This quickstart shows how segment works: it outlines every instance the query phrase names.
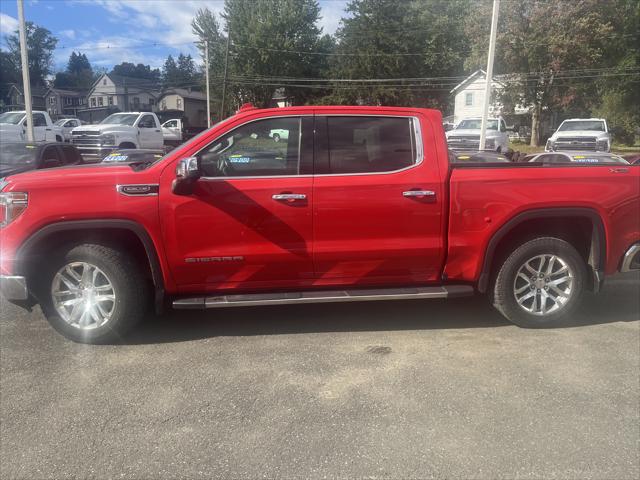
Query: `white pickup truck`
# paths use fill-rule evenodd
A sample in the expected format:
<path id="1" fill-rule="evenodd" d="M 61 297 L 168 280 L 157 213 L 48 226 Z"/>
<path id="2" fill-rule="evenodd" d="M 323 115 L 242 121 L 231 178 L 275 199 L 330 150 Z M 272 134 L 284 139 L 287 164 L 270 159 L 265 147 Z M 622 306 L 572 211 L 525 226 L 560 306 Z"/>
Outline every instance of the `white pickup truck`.
<path id="1" fill-rule="evenodd" d="M 165 145 L 169 145 L 176 146 L 186 141 L 205 130 L 206 130 L 206 127 L 196 127 L 190 126 L 186 118 L 172 118 L 162 124 L 162 131 Z"/>
<path id="2" fill-rule="evenodd" d="M 3 143 L 18 142 L 23 142 L 27 140 L 27 123 L 25 111 L 13 111 L 0 114 L 0 139 Z M 34 142 L 63 142 L 62 128 L 54 125 L 48 113 L 44 111 L 32 111 L 34 127 Z"/>
<path id="3" fill-rule="evenodd" d="M 546 144 L 545 151 L 559 151 L 563 150 L 584 151 L 599 151 L 610 152 L 611 146 L 611 136 L 605 119 L 591 118 L 589 119 L 568 119 L 562 122 L 558 128 L 548 140 Z"/>
<path id="4" fill-rule="evenodd" d="M 100 160 L 115 149 L 135 149 L 139 148 L 152 149 L 162 149 L 164 143 L 162 130 L 157 116 L 150 112 L 123 112 L 110 115 L 97 125 L 87 125 L 74 128 L 71 133 L 71 141 L 78 148 L 85 158 Z"/>
<path id="5" fill-rule="evenodd" d="M 462 120 L 456 125 L 454 129 L 446 132 L 447 142 L 450 149 L 457 150 L 477 150 L 479 146 L 482 119 L 478 117 L 474 118 L 466 118 Z M 501 116 L 496 118 L 488 118 L 487 123 L 485 143 L 485 149 L 500 152 L 506 152 L 509 147 L 509 138 L 505 121 Z"/>

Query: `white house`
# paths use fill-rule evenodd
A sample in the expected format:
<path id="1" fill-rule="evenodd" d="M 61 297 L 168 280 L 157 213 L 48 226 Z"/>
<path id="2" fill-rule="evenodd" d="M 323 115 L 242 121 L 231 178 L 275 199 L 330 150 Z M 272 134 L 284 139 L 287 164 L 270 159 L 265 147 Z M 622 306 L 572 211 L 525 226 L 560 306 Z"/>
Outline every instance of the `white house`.
<path id="1" fill-rule="evenodd" d="M 77 112 L 82 120 L 90 122 L 100 121 L 113 112 L 122 111 L 155 111 L 158 94 L 152 87 L 152 81 L 112 74 L 105 73 L 96 80 L 87 94 L 87 108 Z"/>
<path id="2" fill-rule="evenodd" d="M 455 95 L 454 114 L 454 123 L 457 123 L 464 118 L 473 117 L 481 117 L 483 112 L 486 82 L 486 73 L 482 70 L 477 70 L 450 91 L 451 94 Z M 497 115 L 501 114 L 502 106 L 497 102 L 493 102 L 489 107 L 489 114 Z M 494 92 L 504 88 L 505 85 L 494 79 L 492 83 L 492 88 Z"/>
<path id="3" fill-rule="evenodd" d="M 184 116 L 188 119 L 190 126 L 198 126 L 207 127 L 206 110 L 206 94 L 195 90 L 180 88 L 170 88 L 162 93 L 158 99 L 158 113 L 163 114 L 163 112 L 183 112 Z M 163 120 L 166 116 L 163 115 Z"/>

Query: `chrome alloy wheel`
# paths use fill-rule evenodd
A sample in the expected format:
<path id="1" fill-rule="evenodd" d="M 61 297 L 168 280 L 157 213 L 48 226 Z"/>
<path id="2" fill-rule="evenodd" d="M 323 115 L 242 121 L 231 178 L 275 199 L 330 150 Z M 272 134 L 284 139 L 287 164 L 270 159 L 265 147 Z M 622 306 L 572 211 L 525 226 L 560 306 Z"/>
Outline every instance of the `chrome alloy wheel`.
<path id="1" fill-rule="evenodd" d="M 63 320 L 73 327 L 84 330 L 99 328 L 109 321 L 114 310 L 116 298 L 114 289 L 111 282 L 104 272 L 94 265 L 84 262 L 72 262 L 62 267 L 55 275 L 52 282 L 51 293 L 54 307 Z"/>
<path id="2" fill-rule="evenodd" d="M 562 259 L 555 255 L 549 254 L 534 256 L 526 261 L 519 269 L 514 280 L 513 291 L 516 300 L 519 306 L 528 313 L 539 316 L 544 316 L 556 312 L 565 306 L 569 300 L 573 291 L 574 273 L 569 265 Z"/>

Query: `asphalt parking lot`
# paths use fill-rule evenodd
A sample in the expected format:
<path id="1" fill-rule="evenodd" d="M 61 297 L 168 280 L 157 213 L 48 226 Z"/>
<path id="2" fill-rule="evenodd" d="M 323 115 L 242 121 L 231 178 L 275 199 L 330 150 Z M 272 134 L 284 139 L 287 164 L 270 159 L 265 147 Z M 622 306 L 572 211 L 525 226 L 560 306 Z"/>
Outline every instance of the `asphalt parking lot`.
<path id="1" fill-rule="evenodd" d="M 70 343 L 50 329 L 37 310 L 29 314 L 3 302 L 0 327 L 0 477 L 5 478 L 356 478 L 583 478 L 638 479 L 640 472 L 640 276 L 627 274 L 610 281 L 603 295 L 588 299 L 570 327 L 542 330 L 524 330 L 508 324 L 479 298 L 450 301 L 419 301 L 233 309 L 224 311 L 173 313 L 160 319 L 149 319 L 119 346 L 90 346 Z"/>

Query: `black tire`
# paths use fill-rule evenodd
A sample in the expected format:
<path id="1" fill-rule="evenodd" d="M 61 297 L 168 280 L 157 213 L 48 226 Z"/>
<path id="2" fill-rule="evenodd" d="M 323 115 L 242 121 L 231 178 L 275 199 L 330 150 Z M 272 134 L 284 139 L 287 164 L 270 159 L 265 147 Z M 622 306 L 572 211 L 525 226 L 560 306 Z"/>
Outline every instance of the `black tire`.
<path id="1" fill-rule="evenodd" d="M 511 322 L 519 326 L 527 328 L 541 328 L 561 325 L 574 313 L 579 304 L 584 292 L 587 279 L 587 266 L 584 260 L 572 245 L 561 239 L 550 237 L 540 237 L 526 242 L 514 250 L 502 264 L 494 283 L 493 296 L 494 307 Z M 573 274 L 573 281 L 568 299 L 563 298 L 564 304 L 555 311 L 541 315 L 537 315 L 527 312 L 518 302 L 515 295 L 516 285 L 516 277 L 521 267 L 529 260 L 540 255 L 554 255 L 565 263 Z M 534 285 L 531 290 L 540 291 Z M 545 305 L 553 302 L 544 300 Z M 541 297 L 538 302 L 542 302 Z"/>
<path id="2" fill-rule="evenodd" d="M 274 133 L 272 139 L 273 137 L 274 142 L 278 143 L 280 140 L 280 135 L 276 133 Z"/>
<path id="3" fill-rule="evenodd" d="M 108 246 L 95 244 L 81 244 L 60 251 L 46 267 L 40 284 L 36 286 L 36 294 L 44 314 L 53 328 L 72 341 L 80 343 L 99 344 L 115 343 L 119 340 L 144 317 L 148 305 L 149 293 L 148 282 L 138 266 L 136 260 L 123 251 Z M 91 329 L 82 329 L 71 325 L 63 320 L 54 305 L 51 291 L 54 277 L 59 270 L 71 262 L 86 262 L 95 266 L 103 272 L 111 283 L 116 300 L 113 303 L 113 312 L 104 325 Z"/>
<path id="4" fill-rule="evenodd" d="M 56 142 L 63 142 L 63 141 L 62 137 L 61 137 L 57 135 L 56 136 Z"/>
<path id="5" fill-rule="evenodd" d="M 120 149 L 135 149 L 137 148 L 135 144 L 128 142 L 123 142 L 117 147 Z"/>

